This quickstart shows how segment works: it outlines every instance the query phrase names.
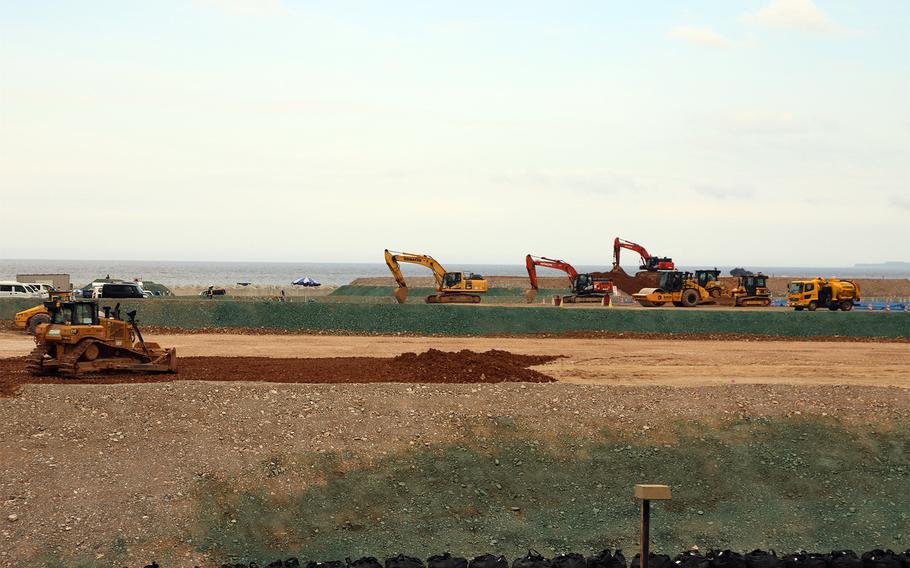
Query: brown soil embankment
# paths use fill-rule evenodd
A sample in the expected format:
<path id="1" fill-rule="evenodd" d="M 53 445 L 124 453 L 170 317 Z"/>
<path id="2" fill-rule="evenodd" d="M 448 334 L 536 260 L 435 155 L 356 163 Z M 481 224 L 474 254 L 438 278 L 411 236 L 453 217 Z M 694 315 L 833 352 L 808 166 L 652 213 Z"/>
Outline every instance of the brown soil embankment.
<path id="1" fill-rule="evenodd" d="M 180 359 L 178 374 L 98 373 L 75 380 L 53 376 L 35 377 L 26 372 L 23 358 L 0 359 L 0 396 L 15 395 L 20 384 L 105 384 L 170 382 L 175 380 L 188 381 L 242 381 L 286 383 L 446 383 L 552 382 L 556 380 L 528 367 L 553 361 L 560 357 L 551 355 L 519 355 L 499 350 L 491 350 L 480 353 L 468 350 L 450 352 L 431 349 L 419 354 L 408 352 L 390 358 L 371 357 L 291 358 L 251 357 L 192 357 Z"/>

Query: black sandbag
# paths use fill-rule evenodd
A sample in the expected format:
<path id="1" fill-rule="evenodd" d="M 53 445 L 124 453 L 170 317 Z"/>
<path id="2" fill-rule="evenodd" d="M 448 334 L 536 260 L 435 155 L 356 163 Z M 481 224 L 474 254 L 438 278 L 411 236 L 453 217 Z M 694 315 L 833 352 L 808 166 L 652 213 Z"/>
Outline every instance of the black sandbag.
<path id="1" fill-rule="evenodd" d="M 551 562 L 534 550 L 529 550 L 526 556 L 515 560 L 512 565 L 512 568 L 551 568 Z"/>
<path id="2" fill-rule="evenodd" d="M 747 568 L 782 568 L 782 563 L 774 551 L 767 552 L 765 551 L 756 549 L 744 556 Z"/>
<path id="3" fill-rule="evenodd" d="M 804 562 L 805 568 L 828 568 L 829 564 L 829 559 L 828 555 L 817 553 L 811 553 L 805 554 L 805 560 Z"/>
<path id="4" fill-rule="evenodd" d="M 676 556 L 673 560 L 673 565 L 677 568 L 708 568 L 709 564 L 709 560 L 699 552 L 695 551 L 686 551 Z"/>
<path id="5" fill-rule="evenodd" d="M 610 549 L 605 549 L 598 554 L 587 559 L 587 568 L 627 568 L 627 562 L 621 550 L 622 549 L 616 549 L 615 553 L 611 553 Z"/>
<path id="6" fill-rule="evenodd" d="M 468 564 L 466 559 L 461 557 L 454 557 L 447 552 L 440 555 L 436 555 L 432 556 L 427 559 L 427 568 L 467 568 Z"/>
<path id="7" fill-rule="evenodd" d="M 283 568 L 299 568 L 300 564 L 299 560 L 295 557 L 290 557 L 284 561 Z"/>
<path id="8" fill-rule="evenodd" d="M 901 559 L 903 568 L 910 568 L 910 549 L 907 549 L 907 550 L 899 555 Z"/>
<path id="9" fill-rule="evenodd" d="M 890 550 L 883 550 L 877 549 L 863 553 L 861 560 L 864 568 L 903 568 L 901 557 Z"/>
<path id="10" fill-rule="evenodd" d="M 348 561 L 348 568 L 383 568 L 383 565 L 375 557 L 369 556 L 365 556 L 353 561 Z"/>
<path id="11" fill-rule="evenodd" d="M 423 561 L 417 558 L 411 557 L 401 554 L 385 560 L 385 568 L 425 568 Z"/>
<path id="12" fill-rule="evenodd" d="M 284 568 L 284 562 L 281 560 L 275 560 L 266 565 L 265 568 Z"/>
<path id="13" fill-rule="evenodd" d="M 725 550 L 719 551 L 713 550 L 708 553 L 709 565 L 710 568 L 747 568 L 743 555 L 729 550 Z"/>
<path id="14" fill-rule="evenodd" d="M 485 554 L 473 558 L 469 563 L 468 568 L 509 568 L 508 560 L 503 556 L 497 556 L 490 554 Z"/>
<path id="15" fill-rule="evenodd" d="M 649 568 L 673 568 L 673 563 L 669 556 L 664 554 L 656 554 L 650 551 L 649 556 Z M 640 553 L 638 553 L 633 557 L 630 568 L 640 568 Z"/>
<path id="16" fill-rule="evenodd" d="M 830 568 L 862 568 L 862 561 L 853 550 L 840 550 L 838 551 L 832 551 L 828 557 L 828 564 Z"/>
<path id="17" fill-rule="evenodd" d="M 586 568 L 586 562 L 583 555 L 576 553 L 567 553 L 554 557 L 551 561 L 551 568 Z"/>

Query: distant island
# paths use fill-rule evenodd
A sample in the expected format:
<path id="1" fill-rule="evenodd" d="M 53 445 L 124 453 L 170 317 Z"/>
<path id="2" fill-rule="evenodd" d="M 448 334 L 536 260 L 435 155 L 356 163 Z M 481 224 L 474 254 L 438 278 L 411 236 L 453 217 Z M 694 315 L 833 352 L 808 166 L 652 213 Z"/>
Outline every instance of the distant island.
<path id="1" fill-rule="evenodd" d="M 878 268 L 901 269 L 910 269 L 910 262 L 902 261 L 887 261 L 889 262 L 877 263 L 856 263 L 854 266 L 857 268 Z"/>

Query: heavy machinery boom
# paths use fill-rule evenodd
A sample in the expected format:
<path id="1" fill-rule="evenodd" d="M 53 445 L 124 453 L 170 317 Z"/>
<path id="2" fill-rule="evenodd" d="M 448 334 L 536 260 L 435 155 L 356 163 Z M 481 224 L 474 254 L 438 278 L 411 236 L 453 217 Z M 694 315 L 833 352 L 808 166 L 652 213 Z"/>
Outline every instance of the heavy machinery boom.
<path id="1" fill-rule="evenodd" d="M 400 267 L 400 263 L 409 263 L 416 264 L 430 268 L 434 275 L 437 293 L 426 298 L 426 303 L 480 303 L 480 296 L 475 294 L 487 293 L 487 282 L 482 276 L 469 272 L 447 272 L 440 263 L 428 255 L 392 251 L 385 249 L 385 260 L 398 285 L 394 294 L 398 303 L 404 303 L 408 295 L 408 288 Z"/>
<path id="2" fill-rule="evenodd" d="M 637 252 L 641 256 L 642 262 L 640 266 L 641 270 L 653 271 L 662 270 L 675 270 L 675 265 L 670 257 L 658 257 L 650 255 L 644 247 L 636 243 L 617 237 L 614 240 L 613 259 L 613 264 L 614 268 L 620 266 L 620 253 L 623 248 Z"/>
<path id="3" fill-rule="evenodd" d="M 613 285 L 611 280 L 588 273 L 580 275 L 575 268 L 567 262 L 528 254 L 526 258 L 526 265 L 529 277 L 531 288 L 526 294 L 529 304 L 535 300 L 538 290 L 538 281 L 536 271 L 537 265 L 564 271 L 569 279 L 570 288 L 574 294 L 562 298 L 563 302 L 572 303 L 580 300 L 597 301 L 601 300 L 605 297 L 609 298 L 613 292 Z"/>

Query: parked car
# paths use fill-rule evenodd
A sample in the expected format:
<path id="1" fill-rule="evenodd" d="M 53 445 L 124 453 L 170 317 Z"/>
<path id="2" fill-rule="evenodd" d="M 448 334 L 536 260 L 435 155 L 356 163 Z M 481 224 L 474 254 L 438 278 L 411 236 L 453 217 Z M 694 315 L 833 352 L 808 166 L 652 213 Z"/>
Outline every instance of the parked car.
<path id="1" fill-rule="evenodd" d="M 0 281 L 0 297 L 29 298 L 39 298 L 41 297 L 40 293 L 33 288 L 23 283 L 12 281 Z"/>
<path id="2" fill-rule="evenodd" d="M 50 292 L 52 291 L 52 287 L 49 285 L 41 283 L 23 283 L 28 287 L 32 288 L 33 290 L 39 294 L 39 297 L 46 299 L 50 297 Z"/>
<path id="3" fill-rule="evenodd" d="M 91 297 L 96 298 L 109 298 L 142 299 L 147 297 L 142 287 L 135 283 L 127 282 L 112 283 L 96 282 L 91 284 Z M 84 289 L 82 297 L 87 297 Z"/>

